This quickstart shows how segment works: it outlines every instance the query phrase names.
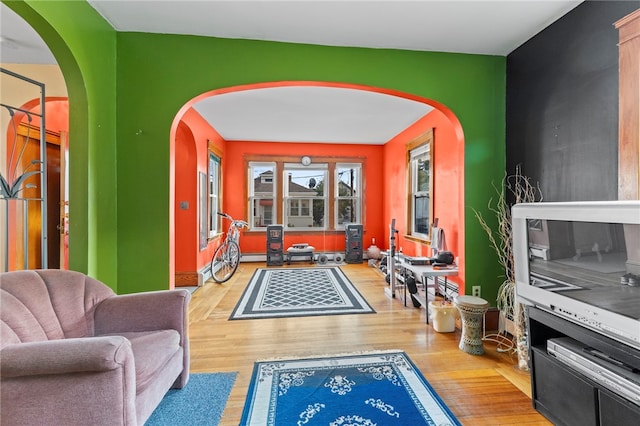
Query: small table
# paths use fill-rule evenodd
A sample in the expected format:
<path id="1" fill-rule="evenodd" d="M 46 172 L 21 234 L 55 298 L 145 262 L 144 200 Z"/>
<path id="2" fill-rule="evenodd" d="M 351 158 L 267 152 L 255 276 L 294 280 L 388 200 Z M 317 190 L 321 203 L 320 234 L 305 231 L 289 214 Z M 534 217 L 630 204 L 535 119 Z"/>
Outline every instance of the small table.
<path id="1" fill-rule="evenodd" d="M 294 257 L 301 257 L 303 261 L 308 257 L 310 263 L 314 263 L 314 252 L 315 248 L 312 246 L 307 246 L 302 248 L 292 247 L 287 248 L 287 264 L 291 264 Z"/>
<path id="2" fill-rule="evenodd" d="M 482 328 L 484 321 L 484 315 L 489 307 L 489 302 L 479 297 L 462 295 L 454 298 L 454 304 L 459 311 L 462 324 L 462 335 L 459 344 L 460 350 L 473 355 L 480 355 L 484 353 L 483 342 L 483 335 Z"/>
<path id="3" fill-rule="evenodd" d="M 403 257 L 399 257 L 399 260 L 396 261 L 396 266 L 407 271 L 411 271 L 417 279 L 424 280 L 428 280 L 425 283 L 425 298 L 423 301 L 421 297 L 413 296 L 426 308 L 426 324 L 429 320 L 429 309 L 427 289 L 429 287 L 434 287 L 436 291 L 438 290 L 437 277 L 444 277 L 445 295 L 446 300 L 446 292 L 449 288 L 447 277 L 458 275 L 458 269 L 456 265 L 449 265 L 446 267 L 440 268 L 436 268 L 432 265 L 413 265 L 407 262 Z M 404 303 L 406 307 L 407 291 L 407 287 L 405 284 L 404 289 Z M 434 278 L 434 286 L 429 286 L 428 281 L 429 278 Z"/>

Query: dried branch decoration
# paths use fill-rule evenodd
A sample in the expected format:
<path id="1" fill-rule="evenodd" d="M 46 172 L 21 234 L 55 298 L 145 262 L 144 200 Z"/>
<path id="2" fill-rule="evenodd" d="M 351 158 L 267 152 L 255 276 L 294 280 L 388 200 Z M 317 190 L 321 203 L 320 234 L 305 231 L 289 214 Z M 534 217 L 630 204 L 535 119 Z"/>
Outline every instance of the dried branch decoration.
<path id="1" fill-rule="evenodd" d="M 481 213 L 474 209 L 474 213 L 481 226 L 488 236 L 490 244 L 498 256 L 498 261 L 505 271 L 503 283 L 499 287 L 496 301 L 498 309 L 504 314 L 506 318 L 514 322 L 516 331 L 516 342 L 521 346 L 525 331 L 525 320 L 523 307 L 516 301 L 513 244 L 513 235 L 511 209 L 506 196 L 511 195 L 514 203 L 528 203 L 542 201 L 543 197 L 539 184 L 532 184 L 530 178 L 522 175 L 520 166 L 516 166 L 515 174 L 505 176 L 500 187 L 493 186 L 498 196 L 497 200 L 490 199 L 488 203 L 488 209 L 496 215 L 497 225 L 495 232 L 489 225 Z M 527 355 L 523 351 L 522 346 L 517 348 L 520 368 L 525 369 L 527 363 L 526 359 Z"/>

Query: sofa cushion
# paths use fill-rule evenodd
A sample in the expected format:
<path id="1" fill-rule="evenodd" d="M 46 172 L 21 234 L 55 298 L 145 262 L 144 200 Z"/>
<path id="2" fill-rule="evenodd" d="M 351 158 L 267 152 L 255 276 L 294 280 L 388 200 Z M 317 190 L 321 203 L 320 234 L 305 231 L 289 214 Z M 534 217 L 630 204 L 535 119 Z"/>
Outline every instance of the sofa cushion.
<path id="1" fill-rule="evenodd" d="M 180 342 L 180 334 L 175 330 L 168 330 L 137 332 L 124 332 L 115 334 L 126 338 L 130 341 L 135 362 L 136 378 L 136 393 L 139 394 L 147 387 L 162 370 L 171 359 L 175 356 L 176 352 L 181 351 Z"/>

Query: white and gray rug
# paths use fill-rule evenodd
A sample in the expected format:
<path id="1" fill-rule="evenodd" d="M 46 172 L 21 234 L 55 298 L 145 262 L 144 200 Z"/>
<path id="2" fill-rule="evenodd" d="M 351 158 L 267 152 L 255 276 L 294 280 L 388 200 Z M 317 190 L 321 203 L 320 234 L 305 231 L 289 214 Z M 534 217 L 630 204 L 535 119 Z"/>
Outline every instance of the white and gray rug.
<path id="1" fill-rule="evenodd" d="M 339 267 L 323 267 L 321 268 L 290 268 L 276 269 L 262 268 L 256 270 L 241 298 L 231 315 L 229 319 L 252 319 L 286 317 L 350 314 L 376 313 L 353 285 Z"/>

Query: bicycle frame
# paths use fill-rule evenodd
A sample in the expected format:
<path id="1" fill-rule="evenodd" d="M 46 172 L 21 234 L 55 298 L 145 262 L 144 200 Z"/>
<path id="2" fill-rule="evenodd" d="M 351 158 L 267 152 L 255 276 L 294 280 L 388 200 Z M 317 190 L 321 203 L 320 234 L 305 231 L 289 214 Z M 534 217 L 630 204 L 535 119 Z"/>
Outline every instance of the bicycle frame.
<path id="1" fill-rule="evenodd" d="M 224 240 L 214 253 L 211 262 L 211 275 L 215 282 L 222 283 L 230 279 L 237 269 L 241 256 L 239 244 L 240 235 L 240 229 L 248 226 L 248 222 L 234 219 L 231 216 L 225 213 L 218 212 L 219 215 L 231 221 Z"/>

